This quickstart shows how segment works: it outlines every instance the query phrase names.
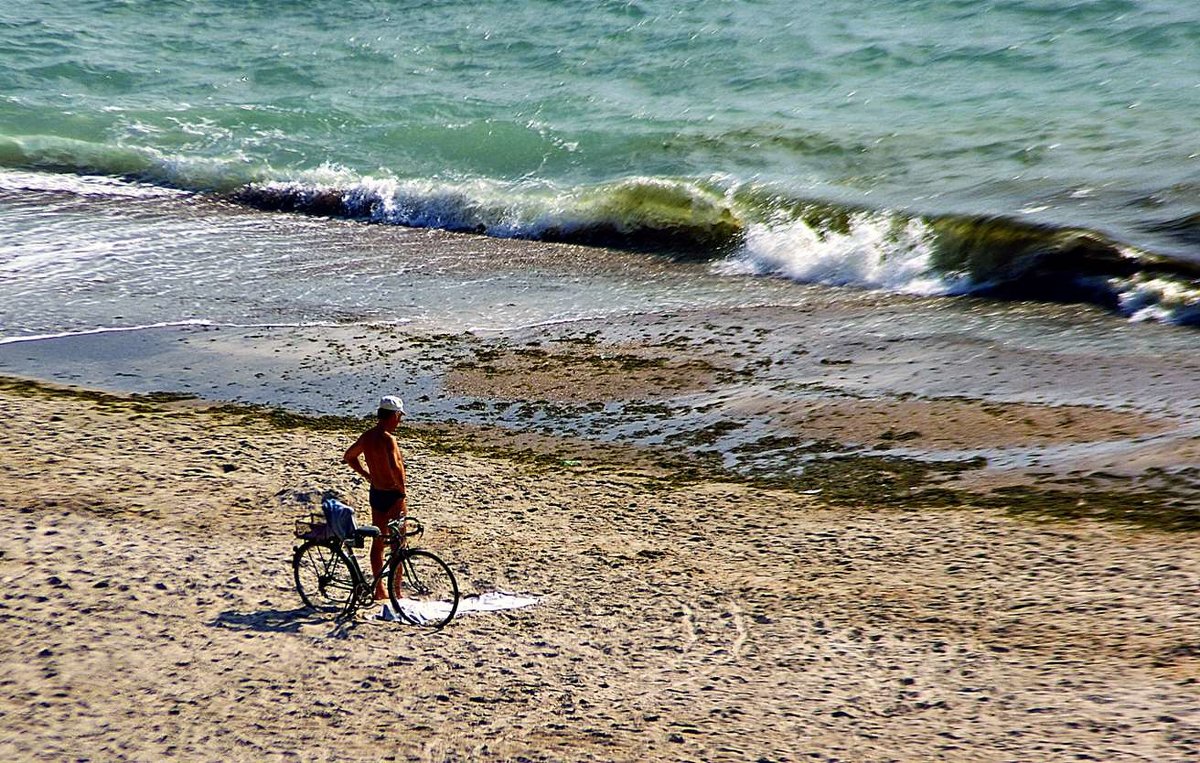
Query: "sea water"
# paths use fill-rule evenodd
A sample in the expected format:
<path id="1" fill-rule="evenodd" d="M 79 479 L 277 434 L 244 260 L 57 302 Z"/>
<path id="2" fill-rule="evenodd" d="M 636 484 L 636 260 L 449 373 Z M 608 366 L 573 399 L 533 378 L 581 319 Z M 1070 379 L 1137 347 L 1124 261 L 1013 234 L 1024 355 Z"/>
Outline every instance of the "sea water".
<path id="1" fill-rule="evenodd" d="M 890 0 L 875 3 L 705 0 L 394 2 L 158 0 L 47 0 L 0 7 L 0 338 L 189 322 L 298 323 L 420 319 L 448 305 L 468 312 L 474 283 L 515 277 L 507 265 L 489 275 L 485 249 L 422 259 L 423 245 L 360 248 L 355 230 L 373 223 L 605 246 L 649 258 L 657 275 L 606 290 L 558 288 L 580 279 L 560 268 L 538 281 L 539 299 L 558 293 L 544 312 L 567 316 L 707 299 L 752 277 L 914 294 L 1099 304 L 1121 316 L 1187 324 L 1200 321 L 1200 160 L 1194 135 L 1200 119 L 1200 6 L 1190 0 Z M 422 302 L 387 290 L 388 275 L 418 271 L 445 276 L 421 285 L 460 298 Z"/>

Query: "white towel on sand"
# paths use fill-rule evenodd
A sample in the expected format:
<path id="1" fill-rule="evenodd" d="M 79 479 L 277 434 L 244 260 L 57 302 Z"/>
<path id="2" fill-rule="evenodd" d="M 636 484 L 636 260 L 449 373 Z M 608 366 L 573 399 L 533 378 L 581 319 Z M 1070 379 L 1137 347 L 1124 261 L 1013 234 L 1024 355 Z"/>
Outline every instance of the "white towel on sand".
<path id="1" fill-rule="evenodd" d="M 413 622 L 419 624 L 443 619 L 449 610 L 450 602 L 425 602 L 408 599 L 399 599 L 401 613 L 394 612 L 389 601 L 383 604 L 377 619 L 388 621 Z M 538 603 L 539 598 L 498 591 L 460 598 L 455 616 L 460 616 L 467 613 L 506 610 L 526 607 Z"/>

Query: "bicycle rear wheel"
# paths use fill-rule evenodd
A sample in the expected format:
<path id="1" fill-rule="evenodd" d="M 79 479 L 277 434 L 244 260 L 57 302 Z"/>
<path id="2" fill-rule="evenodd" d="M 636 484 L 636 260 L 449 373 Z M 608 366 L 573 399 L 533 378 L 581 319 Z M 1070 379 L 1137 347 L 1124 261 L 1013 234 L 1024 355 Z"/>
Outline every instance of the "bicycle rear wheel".
<path id="1" fill-rule="evenodd" d="M 438 630 L 449 623 L 458 609 L 459 593 L 457 582 L 448 565 L 434 554 L 423 550 L 403 550 L 400 562 L 391 568 L 388 575 L 387 586 L 393 609 L 403 620 L 412 624 Z"/>
<path id="2" fill-rule="evenodd" d="M 305 606 L 320 611 L 336 611 L 343 607 L 354 590 L 354 583 L 349 564 L 344 551 L 339 546 L 327 542 L 310 540 L 301 545 L 296 551 L 293 558 L 293 567 L 295 586 Z"/>

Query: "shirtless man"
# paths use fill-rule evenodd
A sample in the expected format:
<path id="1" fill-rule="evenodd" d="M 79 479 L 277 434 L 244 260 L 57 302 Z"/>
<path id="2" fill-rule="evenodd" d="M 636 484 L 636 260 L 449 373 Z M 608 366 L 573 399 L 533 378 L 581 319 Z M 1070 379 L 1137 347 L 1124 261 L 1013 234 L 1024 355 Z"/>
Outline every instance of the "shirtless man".
<path id="1" fill-rule="evenodd" d="M 401 398 L 386 395 L 380 401 L 377 414 L 378 421 L 376 425 L 362 434 L 343 456 L 343 460 L 352 469 L 367 480 L 370 485 L 370 503 L 372 511 L 372 523 L 385 534 L 372 540 L 370 559 L 373 575 L 378 578 L 383 562 L 383 551 L 386 544 L 387 522 L 406 515 L 404 462 L 397 441 L 393 434 L 405 413 Z M 381 581 L 376 587 L 375 597 L 378 601 L 387 598 Z M 365 459 L 365 468 L 360 458 Z"/>

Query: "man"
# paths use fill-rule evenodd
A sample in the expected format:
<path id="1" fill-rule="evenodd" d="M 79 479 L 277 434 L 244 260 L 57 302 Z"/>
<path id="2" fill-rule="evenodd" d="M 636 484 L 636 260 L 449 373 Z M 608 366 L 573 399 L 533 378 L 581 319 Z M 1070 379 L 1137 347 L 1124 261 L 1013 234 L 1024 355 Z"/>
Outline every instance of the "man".
<path id="1" fill-rule="evenodd" d="M 372 512 L 372 524 L 380 528 L 384 535 L 373 539 L 370 554 L 370 561 L 374 577 L 378 578 L 383 562 L 383 551 L 386 544 L 387 522 L 406 515 L 404 462 L 394 433 L 406 412 L 400 397 L 386 396 L 379 401 L 376 425 L 362 434 L 343 456 L 343 461 L 370 483 L 370 504 Z M 376 586 L 375 599 L 381 600 L 387 597 L 381 580 Z M 365 459 L 365 466 L 360 459 Z"/>

